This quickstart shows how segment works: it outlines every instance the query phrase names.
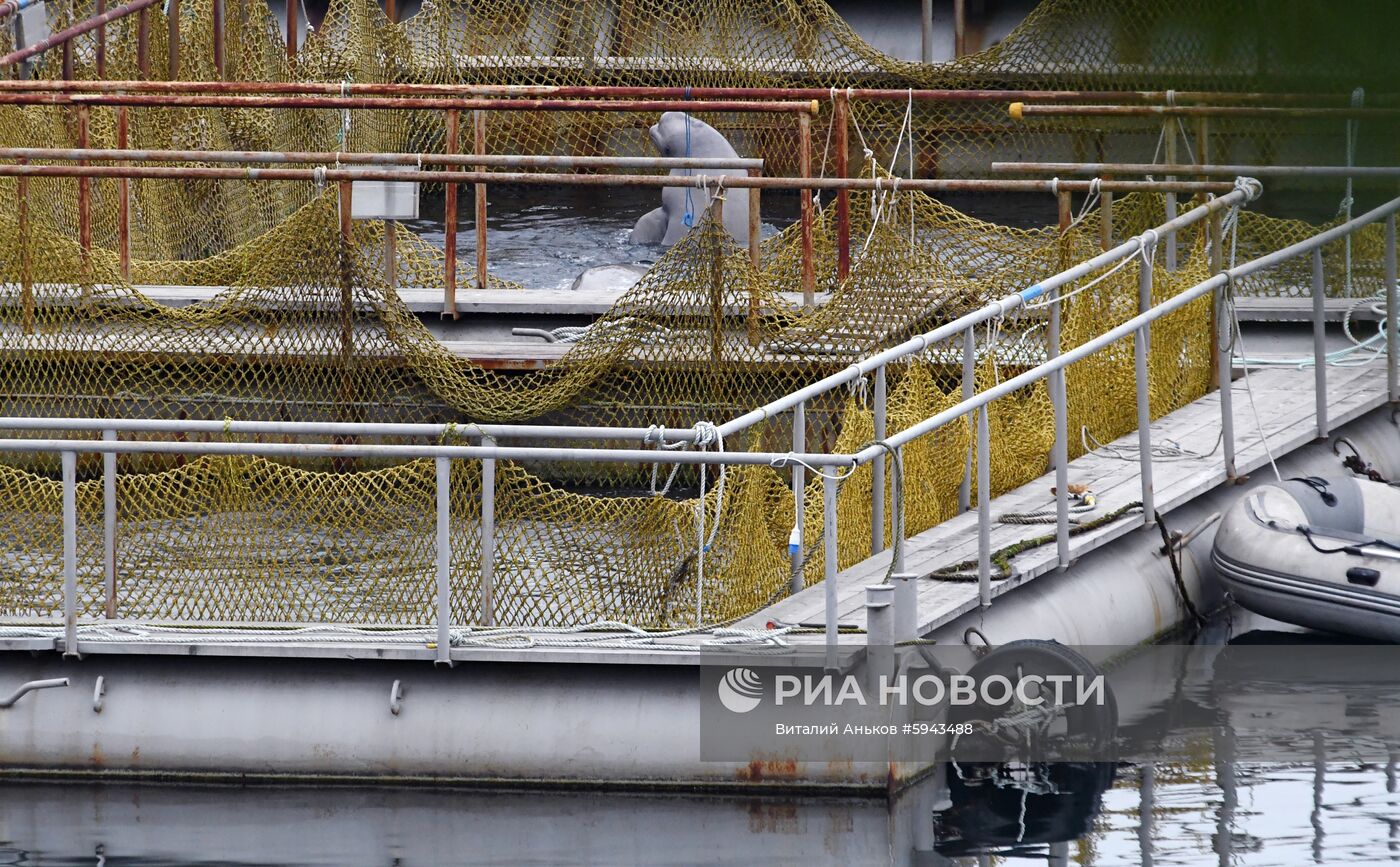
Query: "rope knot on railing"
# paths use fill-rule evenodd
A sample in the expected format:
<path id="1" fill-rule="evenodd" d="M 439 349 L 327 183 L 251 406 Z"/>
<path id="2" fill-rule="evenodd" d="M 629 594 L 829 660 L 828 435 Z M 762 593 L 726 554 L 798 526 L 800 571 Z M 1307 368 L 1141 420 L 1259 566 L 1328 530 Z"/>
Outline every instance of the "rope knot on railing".
<path id="1" fill-rule="evenodd" d="M 1259 198 L 1263 191 L 1263 185 L 1257 178 L 1241 176 L 1234 179 L 1234 189 L 1245 194 L 1247 203 L 1251 203 Z"/>

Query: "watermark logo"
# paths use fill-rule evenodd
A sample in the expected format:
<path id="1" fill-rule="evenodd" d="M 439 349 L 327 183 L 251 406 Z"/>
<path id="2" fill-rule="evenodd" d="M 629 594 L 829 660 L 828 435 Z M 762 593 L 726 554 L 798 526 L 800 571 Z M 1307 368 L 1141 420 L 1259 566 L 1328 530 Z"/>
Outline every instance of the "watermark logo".
<path id="1" fill-rule="evenodd" d="M 748 713 L 759 706 L 762 696 L 762 681 L 758 674 L 749 668 L 738 667 L 728 671 L 718 683 L 718 694 L 721 704 L 728 710 L 734 713 Z"/>

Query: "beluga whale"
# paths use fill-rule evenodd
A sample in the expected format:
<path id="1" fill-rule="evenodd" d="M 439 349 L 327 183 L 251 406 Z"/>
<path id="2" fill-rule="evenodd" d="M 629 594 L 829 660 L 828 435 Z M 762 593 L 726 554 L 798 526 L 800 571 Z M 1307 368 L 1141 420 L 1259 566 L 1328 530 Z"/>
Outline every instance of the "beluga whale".
<path id="1" fill-rule="evenodd" d="M 662 205 L 638 219 L 629 237 L 631 243 L 670 246 L 679 241 L 692 227 L 700 222 L 709 204 L 710 192 L 692 186 L 662 188 Z M 726 138 L 710 125 L 683 112 L 673 111 L 662 114 L 657 124 L 650 127 L 649 136 L 662 157 L 738 158 L 738 154 Z M 742 244 L 747 240 L 749 191 L 745 189 L 725 189 L 724 194 L 723 223 L 729 233 Z M 671 176 L 745 176 L 747 171 L 740 169 L 678 169 L 671 170 Z"/>

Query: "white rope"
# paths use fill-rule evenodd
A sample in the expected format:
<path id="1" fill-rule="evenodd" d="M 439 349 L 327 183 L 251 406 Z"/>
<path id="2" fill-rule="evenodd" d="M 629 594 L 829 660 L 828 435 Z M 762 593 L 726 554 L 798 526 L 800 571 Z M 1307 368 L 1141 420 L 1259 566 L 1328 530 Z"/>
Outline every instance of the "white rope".
<path id="1" fill-rule="evenodd" d="M 1223 428 L 1210 451 L 1204 453 L 1185 448 L 1177 441 L 1165 437 L 1161 443 L 1155 442 L 1151 444 L 1150 455 L 1154 461 L 1204 460 L 1213 456 L 1223 443 Z M 1125 461 L 1136 462 L 1140 460 L 1140 447 L 1134 444 L 1101 443 L 1090 431 L 1087 426 L 1081 426 L 1081 442 L 1085 451 Z"/>
<path id="2" fill-rule="evenodd" d="M 768 465 L 775 469 L 782 469 L 795 465 L 804 467 L 811 473 L 818 477 L 835 481 L 842 481 L 850 476 L 856 471 L 857 467 L 853 466 L 836 473 L 826 473 L 821 469 L 801 459 L 794 452 L 789 452 L 785 455 L 771 459 Z"/>
<path id="3" fill-rule="evenodd" d="M 721 521 L 727 467 L 721 462 L 719 466 L 719 475 L 715 490 L 716 494 L 715 519 L 708 538 L 706 538 L 705 516 L 705 496 L 707 476 L 707 464 L 699 464 L 699 492 L 696 505 L 697 548 L 696 622 L 703 624 L 704 555 L 715 541 Z M 694 444 L 698 449 L 707 450 L 712 444 L 721 456 L 724 451 L 723 435 L 714 423 L 703 420 L 696 422 L 693 429 L 695 434 Z"/>

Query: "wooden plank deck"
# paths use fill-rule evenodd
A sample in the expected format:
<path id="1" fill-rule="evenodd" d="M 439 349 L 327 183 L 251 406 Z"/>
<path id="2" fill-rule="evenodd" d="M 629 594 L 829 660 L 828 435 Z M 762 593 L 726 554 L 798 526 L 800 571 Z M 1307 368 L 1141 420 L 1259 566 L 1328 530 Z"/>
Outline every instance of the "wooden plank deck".
<path id="1" fill-rule="evenodd" d="M 1279 369 L 1253 371 L 1248 378 L 1260 419 L 1257 427 L 1244 379 L 1236 379 L 1233 388 L 1237 470 L 1247 475 L 1268 463 L 1261 426 L 1275 458 L 1315 440 L 1313 370 Z M 1220 400 L 1214 392 L 1152 423 L 1153 443 L 1171 442 L 1208 457 L 1154 462 L 1155 508 L 1164 513 L 1227 481 L 1219 446 Z M 931 573 L 977 557 L 977 516 L 974 509 L 909 539 L 905 548 L 906 569 L 918 575 L 919 627 L 925 633 L 978 607 L 978 583 L 930 579 Z M 1122 460 L 1101 449 L 1069 462 L 1069 481 L 1088 485 L 1098 496 L 1098 509 L 1087 517 L 1106 513 L 1142 498 L 1136 459 Z M 1385 403 L 1385 367 L 1380 363 L 1361 367 L 1328 369 L 1329 423 L 1334 429 Z M 837 577 L 839 622 L 864 628 L 864 587 L 882 581 L 890 565 L 889 551 L 843 570 Z M 770 622 L 814 624 L 825 621 L 825 586 L 819 583 L 752 615 L 737 625 L 755 628 Z M 992 500 L 992 515 L 1053 508 L 1054 471 Z M 992 584 L 994 598 L 1057 568 L 1056 546 L 1048 543 L 1012 559 L 1012 577 Z M 1142 526 L 1133 514 L 1070 539 L 1070 552 L 1075 559 Z M 1053 532 L 1053 524 L 1017 525 L 994 523 L 991 538 L 992 550 Z M 1136 431 L 1110 445 L 1137 448 Z"/>

